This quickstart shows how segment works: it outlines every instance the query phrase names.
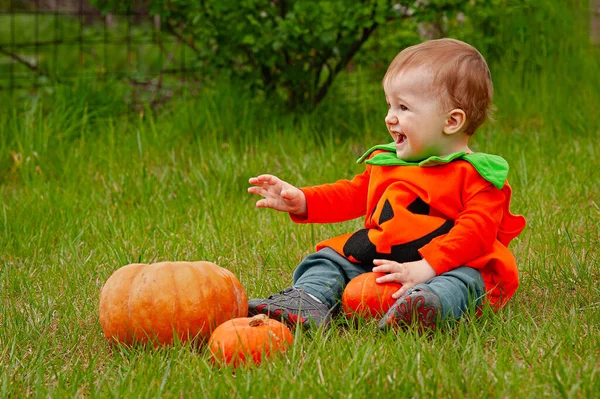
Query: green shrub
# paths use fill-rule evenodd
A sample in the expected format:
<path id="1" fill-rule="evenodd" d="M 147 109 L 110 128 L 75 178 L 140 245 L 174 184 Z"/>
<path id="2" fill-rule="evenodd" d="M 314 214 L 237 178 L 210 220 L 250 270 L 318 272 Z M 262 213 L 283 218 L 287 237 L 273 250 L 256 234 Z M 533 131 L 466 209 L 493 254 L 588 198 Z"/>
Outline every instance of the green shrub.
<path id="1" fill-rule="evenodd" d="M 395 1 L 383 0 L 354 1 L 332 0 L 244 0 L 240 1 L 226 0 L 150 0 L 148 7 L 151 13 L 160 15 L 165 28 L 186 43 L 197 55 L 197 67 L 203 68 L 210 77 L 216 74 L 230 73 L 238 78 L 255 93 L 262 96 L 279 96 L 293 109 L 313 109 L 325 96 L 335 78 L 348 64 L 380 25 L 394 22 L 398 33 L 409 29 L 414 32 L 415 22 L 439 19 L 443 16 L 452 16 L 467 6 L 469 0 L 415 2 L 409 7 Z M 113 0 L 96 0 L 95 4 L 106 12 L 124 11 L 122 7 L 130 7 L 132 3 Z"/>

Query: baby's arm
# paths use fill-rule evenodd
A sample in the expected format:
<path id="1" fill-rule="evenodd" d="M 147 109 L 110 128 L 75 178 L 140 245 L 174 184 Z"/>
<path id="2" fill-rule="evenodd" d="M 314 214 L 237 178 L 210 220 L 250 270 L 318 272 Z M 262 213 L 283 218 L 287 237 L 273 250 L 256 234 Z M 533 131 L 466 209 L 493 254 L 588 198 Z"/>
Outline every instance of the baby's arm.
<path id="1" fill-rule="evenodd" d="M 352 180 L 339 180 L 333 183 L 307 187 L 300 189 L 272 175 L 262 175 L 250 178 L 249 183 L 255 186 L 248 188 L 248 193 L 260 195 L 266 198 L 257 201 L 256 206 L 260 208 L 266 207 L 289 213 L 292 220 L 297 223 L 332 223 L 344 221 L 365 215 L 367 193 L 370 173 L 368 165 L 365 172 L 354 176 Z"/>
<path id="2" fill-rule="evenodd" d="M 265 174 L 257 177 L 251 177 L 248 182 L 254 186 L 248 188 L 249 193 L 265 197 L 256 202 L 256 208 L 270 208 L 302 217 L 307 216 L 307 208 L 305 195 L 300 189 L 272 175 Z"/>

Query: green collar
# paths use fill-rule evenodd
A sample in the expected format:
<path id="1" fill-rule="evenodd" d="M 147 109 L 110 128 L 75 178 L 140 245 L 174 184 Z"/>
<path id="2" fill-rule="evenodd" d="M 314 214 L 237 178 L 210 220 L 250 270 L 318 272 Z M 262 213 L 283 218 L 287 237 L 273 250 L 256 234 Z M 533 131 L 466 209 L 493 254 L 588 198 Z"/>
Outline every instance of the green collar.
<path id="1" fill-rule="evenodd" d="M 370 149 L 357 160 L 357 164 L 364 162 L 368 164 L 382 166 L 408 166 L 431 167 L 446 164 L 461 159 L 469 162 L 477 171 L 482 177 L 499 189 L 503 188 L 509 169 L 508 163 L 502 157 L 495 155 L 483 153 L 471 153 L 459 152 L 448 155 L 444 157 L 432 156 L 424 160 L 411 162 L 397 158 L 395 145 L 394 141 L 393 143 L 376 145 Z M 366 158 L 375 150 L 383 150 L 384 152 L 380 153 L 369 159 Z"/>

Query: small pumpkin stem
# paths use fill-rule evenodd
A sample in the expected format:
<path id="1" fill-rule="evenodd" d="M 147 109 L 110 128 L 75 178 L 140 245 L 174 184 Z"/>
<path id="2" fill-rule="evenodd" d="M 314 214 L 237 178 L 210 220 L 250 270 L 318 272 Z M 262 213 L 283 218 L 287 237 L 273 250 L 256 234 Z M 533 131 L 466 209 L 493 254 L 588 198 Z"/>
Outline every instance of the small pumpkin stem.
<path id="1" fill-rule="evenodd" d="M 269 319 L 268 315 L 263 314 L 260 314 L 253 316 L 250 321 L 249 324 L 250 327 L 255 327 L 266 324 L 266 323 Z"/>

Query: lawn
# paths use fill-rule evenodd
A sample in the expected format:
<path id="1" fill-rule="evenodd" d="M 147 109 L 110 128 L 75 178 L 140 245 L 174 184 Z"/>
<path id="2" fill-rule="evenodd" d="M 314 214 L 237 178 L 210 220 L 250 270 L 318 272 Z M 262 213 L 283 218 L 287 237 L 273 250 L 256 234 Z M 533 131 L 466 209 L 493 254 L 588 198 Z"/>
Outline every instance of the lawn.
<path id="1" fill-rule="evenodd" d="M 525 215 L 529 226 L 511 245 L 519 266 L 522 284 L 513 299 L 498 314 L 485 309 L 481 317 L 423 335 L 411 330 L 380 334 L 374 322 L 347 323 L 340 317 L 324 335 L 295 331 L 295 343 L 287 355 L 252 369 L 213 368 L 205 348 L 182 344 L 159 349 L 111 347 L 104 338 L 98 319 L 99 292 L 112 271 L 128 263 L 173 260 L 209 260 L 234 272 L 250 297 L 262 297 L 289 285 L 294 267 L 322 239 L 360 227 L 362 220 L 330 225 L 294 225 L 286 215 L 254 208 L 255 199 L 246 193 L 248 177 L 269 172 L 300 186 L 349 178 L 363 169 L 354 162 L 371 145 L 390 141 L 383 122 L 386 108 L 376 72 L 358 70 L 341 76 L 323 105 L 311 115 L 292 115 L 258 102 L 226 81 L 197 97 L 178 97 L 157 110 L 139 109 L 134 113 L 124 111 L 125 92 L 119 83 L 78 82 L 49 89 L 36 95 L 5 93 L 0 114 L 0 334 L 0 397 L 299 397 L 596 397 L 600 391 L 600 198 L 600 112 L 600 66 L 597 49 L 565 47 L 549 57 L 544 68 L 532 67 L 522 53 L 493 62 L 497 108 L 496 122 L 487 124 L 473 137 L 475 150 L 502 155 L 511 165 L 509 177 L 514 193 L 512 211 Z"/>

